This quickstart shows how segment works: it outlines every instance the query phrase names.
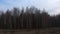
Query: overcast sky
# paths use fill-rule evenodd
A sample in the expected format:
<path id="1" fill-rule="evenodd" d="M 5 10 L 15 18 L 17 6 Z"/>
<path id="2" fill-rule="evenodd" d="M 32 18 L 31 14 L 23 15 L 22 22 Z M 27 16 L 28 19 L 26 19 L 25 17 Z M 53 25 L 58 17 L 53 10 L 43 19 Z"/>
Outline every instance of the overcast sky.
<path id="1" fill-rule="evenodd" d="M 52 15 L 56 14 L 54 15 L 56 15 L 60 13 L 60 0 L 0 0 L 0 10 L 5 10 L 10 9 L 14 7 L 19 7 L 20 8 L 25 7 L 29 6 L 27 7 L 34 6 L 41 9 L 41 11 L 44 7 L 48 13 Z"/>

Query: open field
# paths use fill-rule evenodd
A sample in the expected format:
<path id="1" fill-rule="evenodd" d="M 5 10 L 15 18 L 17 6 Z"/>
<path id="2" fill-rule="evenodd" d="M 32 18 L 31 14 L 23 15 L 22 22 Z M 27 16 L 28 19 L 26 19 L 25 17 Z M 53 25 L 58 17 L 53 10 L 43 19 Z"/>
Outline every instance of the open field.
<path id="1" fill-rule="evenodd" d="M 30 30 L 25 29 L 21 30 L 0 30 L 0 34 L 60 34 L 60 28 L 54 28 L 56 27 L 52 28 L 48 28 L 42 29 Z"/>

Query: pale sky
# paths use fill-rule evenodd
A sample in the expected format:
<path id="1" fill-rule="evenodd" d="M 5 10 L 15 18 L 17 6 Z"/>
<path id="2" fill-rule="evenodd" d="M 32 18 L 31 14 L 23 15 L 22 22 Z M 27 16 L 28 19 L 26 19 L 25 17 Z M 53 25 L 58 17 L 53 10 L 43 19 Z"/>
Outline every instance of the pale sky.
<path id="1" fill-rule="evenodd" d="M 24 7 L 24 8 L 28 6 L 28 7 L 33 6 L 37 7 L 35 8 L 40 8 L 42 10 L 44 8 L 45 8 L 47 12 L 51 15 L 56 15 L 60 13 L 60 0 L 0 0 L 0 10 L 5 10 L 10 9 L 14 7 L 19 7 L 20 8 Z"/>

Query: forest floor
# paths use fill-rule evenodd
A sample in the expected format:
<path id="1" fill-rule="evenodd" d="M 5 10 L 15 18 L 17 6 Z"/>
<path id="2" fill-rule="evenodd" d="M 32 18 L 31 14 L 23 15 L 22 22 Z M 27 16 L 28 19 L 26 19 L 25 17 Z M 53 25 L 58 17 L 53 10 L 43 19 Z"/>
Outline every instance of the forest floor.
<path id="1" fill-rule="evenodd" d="M 27 30 L 28 29 L 18 30 L 13 31 L 11 30 L 0 30 L 0 34 L 4 33 L 9 34 L 60 34 L 60 27 L 55 27 L 51 28 L 47 28 L 39 29 Z"/>

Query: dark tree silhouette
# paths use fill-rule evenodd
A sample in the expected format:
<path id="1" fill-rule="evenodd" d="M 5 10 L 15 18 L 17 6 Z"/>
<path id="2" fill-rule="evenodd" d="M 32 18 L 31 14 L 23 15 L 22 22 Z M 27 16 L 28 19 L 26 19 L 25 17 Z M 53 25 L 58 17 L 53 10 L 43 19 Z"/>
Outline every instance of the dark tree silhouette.
<path id="1" fill-rule="evenodd" d="M 39 10 L 39 9 L 32 6 L 33 7 L 28 8 L 30 7 L 26 7 L 26 9 L 22 8 L 23 9 L 15 8 L 11 9 L 13 10 L 7 10 L 5 13 L 3 12 L 0 13 L 0 29 L 34 29 L 41 28 L 54 27 L 60 27 L 60 14 L 55 16 L 51 16 L 47 13 L 45 9 L 41 10 Z"/>

